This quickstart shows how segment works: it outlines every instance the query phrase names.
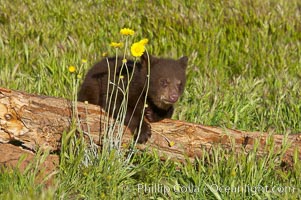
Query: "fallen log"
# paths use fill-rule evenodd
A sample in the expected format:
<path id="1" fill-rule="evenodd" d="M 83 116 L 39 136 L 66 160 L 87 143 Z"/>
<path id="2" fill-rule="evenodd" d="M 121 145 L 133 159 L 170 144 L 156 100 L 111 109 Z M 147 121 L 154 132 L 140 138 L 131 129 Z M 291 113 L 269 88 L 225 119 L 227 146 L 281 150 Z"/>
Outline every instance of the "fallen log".
<path id="1" fill-rule="evenodd" d="M 301 134 L 289 135 L 279 135 L 270 133 L 250 132 L 246 132 L 230 129 L 207 126 L 175 120 L 166 119 L 166 120 L 151 124 L 152 130 L 152 136 L 146 144 L 137 145 L 137 149 L 151 151 L 156 150 L 162 158 L 170 158 L 175 160 L 184 161 L 186 156 L 192 160 L 203 155 L 203 151 L 210 151 L 214 145 L 218 145 L 227 150 L 247 153 L 253 149 L 257 140 L 259 144 L 257 154 L 264 155 L 268 153 L 270 145 L 274 145 L 274 151 L 281 151 L 284 147 L 283 162 L 292 163 L 295 151 L 298 151 L 297 158 L 301 158 Z M 22 147 L 25 150 L 34 152 L 38 149 L 47 149 L 53 152 L 58 152 L 60 149 L 62 133 L 70 128 L 72 113 L 72 102 L 66 99 L 30 94 L 3 88 L 0 88 L 0 143 L 4 144 L 8 143 Z M 81 126 L 84 131 L 88 129 L 95 143 L 100 146 L 103 133 L 100 128 L 106 120 L 100 120 L 101 118 L 106 117 L 106 113 L 98 106 L 86 104 L 79 102 L 77 104 L 78 114 L 81 120 Z M 132 136 L 129 132 L 125 132 L 122 143 L 128 144 L 132 140 Z M 20 157 L 20 152 L 15 152 L 16 157 Z M 5 153 L 0 144 L 0 152 Z M 3 162 L 2 156 L 0 156 L 0 163 Z M 15 157 L 12 152 L 10 157 Z"/>
<path id="2" fill-rule="evenodd" d="M 31 171 L 31 173 L 35 173 L 35 181 L 38 183 L 44 182 L 47 187 L 52 185 L 53 176 L 57 173 L 55 170 L 59 164 L 59 159 L 58 155 L 45 155 L 42 160 L 40 155 L 40 159 L 36 159 L 35 155 L 32 151 L 26 150 L 21 147 L 11 144 L 6 144 L 0 143 L 0 156 L 1 154 L 0 163 L 0 174 L 2 169 L 1 166 L 6 169 L 9 168 L 13 168 L 17 167 L 21 172 L 25 172 L 29 165 L 37 166 L 37 170 L 34 172 Z"/>

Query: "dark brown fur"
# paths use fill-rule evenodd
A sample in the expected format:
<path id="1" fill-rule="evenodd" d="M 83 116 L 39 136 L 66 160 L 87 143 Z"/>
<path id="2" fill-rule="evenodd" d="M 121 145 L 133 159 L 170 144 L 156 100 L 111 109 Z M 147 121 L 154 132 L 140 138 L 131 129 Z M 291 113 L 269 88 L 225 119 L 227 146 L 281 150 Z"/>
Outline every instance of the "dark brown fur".
<path id="1" fill-rule="evenodd" d="M 133 133 L 139 126 L 140 121 L 143 120 L 141 129 L 141 133 L 138 142 L 142 143 L 146 142 L 151 135 L 150 127 L 146 120 L 146 119 L 150 122 L 155 122 L 172 116 L 174 108 L 173 105 L 183 93 L 186 80 L 187 57 L 183 57 L 178 60 L 163 58 L 157 58 L 150 55 L 150 78 L 149 91 L 147 97 L 147 102 L 148 106 L 145 110 L 145 118 L 142 119 L 142 113 L 144 106 L 144 101 L 146 90 L 145 85 L 147 80 L 148 62 L 148 57 L 144 54 L 134 68 L 134 62 L 129 60 L 127 63 L 128 73 L 124 66 L 121 72 L 122 61 L 121 57 L 117 59 L 117 68 L 115 74 L 115 68 L 116 58 L 109 58 L 107 62 L 106 58 L 95 64 L 88 72 L 80 90 L 78 97 L 79 101 L 87 101 L 93 104 L 99 105 L 104 108 L 108 109 L 106 105 L 107 91 L 107 81 L 109 76 L 108 63 L 110 67 L 110 80 L 113 82 L 114 75 L 116 84 L 120 73 L 124 76 L 123 80 L 126 86 L 129 75 L 130 77 L 133 72 L 133 78 L 130 83 L 125 124 Z M 116 103 L 116 108 L 113 116 L 116 117 L 121 104 L 123 97 L 119 91 Z M 112 92 L 113 86 L 110 83 L 108 98 Z M 111 106 L 110 113 L 112 113 L 112 104 Z M 123 87 L 120 83 L 119 87 Z"/>

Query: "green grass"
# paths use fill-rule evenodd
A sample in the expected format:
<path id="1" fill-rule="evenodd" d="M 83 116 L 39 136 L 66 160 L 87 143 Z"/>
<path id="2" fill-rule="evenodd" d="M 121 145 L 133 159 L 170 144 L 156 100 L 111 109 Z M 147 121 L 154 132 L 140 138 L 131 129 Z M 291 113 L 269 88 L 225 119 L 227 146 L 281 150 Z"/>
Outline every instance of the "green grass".
<path id="1" fill-rule="evenodd" d="M 0 86 L 32 93 L 71 98 L 72 92 L 72 77 L 68 72 L 68 65 L 81 66 L 81 59 L 88 59 L 84 72 L 95 62 L 101 59 L 104 52 L 114 55 L 114 49 L 109 47 L 109 42 L 122 40 L 119 30 L 124 27 L 130 27 L 136 31 L 133 41 L 149 38 L 148 51 L 153 55 L 176 58 L 185 55 L 189 56 L 188 78 L 185 93 L 178 104 L 174 118 L 204 124 L 250 131 L 263 131 L 272 130 L 276 133 L 301 133 L 301 17 L 301 3 L 297 0 L 212 1 L 208 0 L 198 1 L 109 1 L 46 1 L 38 0 L 12 1 L 0 0 Z M 136 155 L 128 166 L 119 161 L 119 157 L 112 154 L 109 160 L 95 157 L 92 165 L 85 167 L 80 163 L 85 156 L 81 150 L 78 154 L 67 151 L 63 152 L 57 182 L 52 188 L 47 189 L 31 180 L 35 174 L 4 171 L 0 174 L 0 198 L 9 199 L 53 199 L 98 199 L 102 198 L 121 199 L 143 198 L 148 199 L 177 199 L 236 199 L 242 197 L 246 199 L 273 199 L 277 198 L 292 199 L 300 198 L 300 161 L 296 160 L 295 166 L 288 171 L 282 171 L 277 153 L 261 158 L 255 156 L 256 151 L 246 155 L 235 155 L 216 148 L 212 157 L 206 155 L 195 165 L 191 164 L 183 165 L 169 161 L 161 162 L 156 156 Z M 217 191 L 214 185 L 225 186 L 289 186 L 297 188 L 297 192 L 280 193 L 271 191 L 258 193 L 247 192 L 241 193 Z M 192 185 L 200 190 L 195 193 L 182 193 L 172 192 L 166 195 L 159 193 L 143 193 L 138 190 L 138 184 L 156 184 L 167 187 Z M 83 151 L 86 147 L 78 144 Z"/>

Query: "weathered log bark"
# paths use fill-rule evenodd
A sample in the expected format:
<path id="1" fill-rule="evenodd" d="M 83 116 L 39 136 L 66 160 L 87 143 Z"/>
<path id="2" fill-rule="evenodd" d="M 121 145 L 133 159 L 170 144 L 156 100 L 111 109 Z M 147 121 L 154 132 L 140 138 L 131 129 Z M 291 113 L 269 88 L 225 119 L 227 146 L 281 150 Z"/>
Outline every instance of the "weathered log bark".
<path id="1" fill-rule="evenodd" d="M 256 140 L 258 141 L 259 145 L 257 153 L 260 155 L 266 154 L 270 148 L 266 148 L 273 142 L 275 152 L 284 148 L 284 144 L 287 144 L 283 158 L 284 162 L 292 163 L 294 154 L 294 151 L 299 151 L 298 158 L 301 159 L 301 135 L 297 134 L 288 136 L 256 132 L 246 132 L 222 128 L 218 128 L 174 120 L 164 120 L 159 122 L 151 124 L 152 128 L 152 138 L 145 144 L 141 145 L 137 145 L 137 149 L 150 151 L 157 150 L 160 156 L 182 161 L 185 160 L 185 155 L 192 159 L 201 156 L 204 151 L 209 151 L 215 145 L 221 145 L 221 147 L 232 151 L 241 152 L 247 152 L 252 150 Z M 62 133 L 70 128 L 72 113 L 72 102 L 66 99 L 34 95 L 2 88 L 0 88 L 0 143 L 10 143 L 17 144 L 26 149 L 34 152 L 39 148 L 45 148 L 55 152 L 60 150 L 60 145 Z M 82 128 L 85 132 L 89 126 L 90 134 L 96 144 L 101 145 L 101 139 L 103 134 L 100 130 L 106 120 L 99 119 L 105 117 L 105 113 L 98 106 L 92 105 L 88 105 L 78 102 L 77 106 Z M 128 132 L 123 135 L 123 143 L 129 143 L 133 136 Z M 0 156 L 0 163 L 3 162 L 2 156 Z M 0 153 L 3 146 L 1 144 Z M 17 158 L 19 153 L 17 152 Z M 169 144 L 174 143 L 174 145 Z"/>
<path id="2" fill-rule="evenodd" d="M 35 160 L 35 155 L 32 151 L 26 150 L 21 147 L 11 144 L 4 144 L 0 143 L 0 166 L 7 168 L 13 168 L 18 167 L 18 169 L 22 172 L 31 164 L 35 164 L 38 168 L 35 175 L 35 181 L 39 183 L 43 181 L 44 182 L 45 181 L 46 186 L 48 186 L 52 185 L 52 181 L 59 163 L 59 157 L 56 155 L 45 155 L 48 157 L 44 157 L 44 158 L 42 163 L 38 162 L 41 160 Z M 22 155 L 22 159 L 20 161 L 20 159 L 21 154 Z M 0 171 L 1 173 L 1 169 L 0 167 Z"/>

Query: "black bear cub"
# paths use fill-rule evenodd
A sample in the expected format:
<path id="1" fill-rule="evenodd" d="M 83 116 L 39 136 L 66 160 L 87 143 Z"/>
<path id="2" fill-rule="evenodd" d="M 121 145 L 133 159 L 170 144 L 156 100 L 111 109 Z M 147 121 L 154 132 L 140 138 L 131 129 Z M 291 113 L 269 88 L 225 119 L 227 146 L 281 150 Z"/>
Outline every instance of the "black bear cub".
<path id="1" fill-rule="evenodd" d="M 120 89 L 116 89 L 117 83 L 120 76 L 122 75 L 122 79 L 119 83 L 119 88 L 124 88 L 132 75 L 132 79 L 129 84 L 127 108 L 124 124 L 133 132 L 138 128 L 141 120 L 142 120 L 141 132 L 137 142 L 141 143 L 145 143 L 151 135 L 150 125 L 147 122 L 155 122 L 172 116 L 174 110 L 173 106 L 177 101 L 183 92 L 186 80 L 186 71 L 188 59 L 186 56 L 176 60 L 165 58 L 158 58 L 153 56 L 149 56 L 149 62 L 146 53 L 141 56 L 140 62 L 136 62 L 135 67 L 133 61 L 128 60 L 124 66 L 122 68 L 122 58 L 112 58 L 104 59 L 94 65 L 87 74 L 79 92 L 78 97 L 78 101 L 87 101 L 93 104 L 99 105 L 104 108 L 110 107 L 109 113 L 113 112 L 113 105 L 109 106 L 106 106 L 106 102 L 112 95 L 114 104 L 115 101 L 114 96 L 117 95 L 116 102 L 116 106 L 114 110 L 113 117 L 116 117 L 123 99 L 123 95 Z M 142 117 L 142 111 L 144 107 L 144 102 L 145 98 L 147 81 L 148 63 L 150 64 L 150 79 L 149 88 L 146 101 L 147 101 L 147 105 L 145 109 L 144 117 Z M 108 87 L 108 79 L 110 79 L 110 83 Z M 115 84 L 111 84 L 115 81 Z"/>

